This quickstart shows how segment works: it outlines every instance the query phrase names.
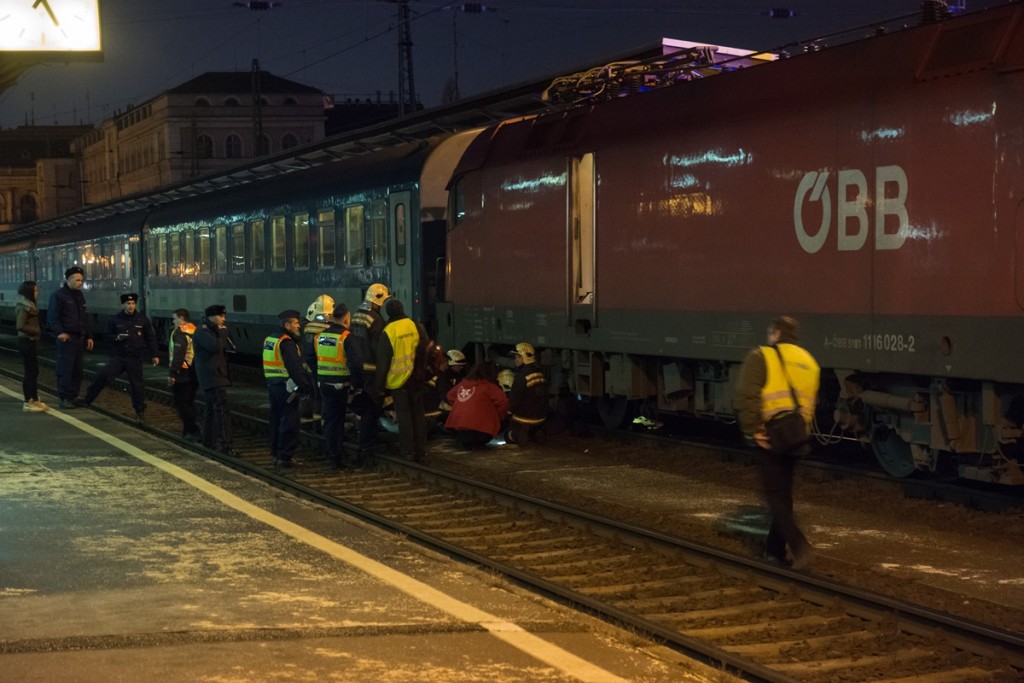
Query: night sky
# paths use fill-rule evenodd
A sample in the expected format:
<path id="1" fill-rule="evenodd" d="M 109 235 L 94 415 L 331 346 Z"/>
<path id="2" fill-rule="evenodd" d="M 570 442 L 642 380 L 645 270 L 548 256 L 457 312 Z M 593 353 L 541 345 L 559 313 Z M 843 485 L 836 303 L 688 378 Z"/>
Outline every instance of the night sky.
<path id="1" fill-rule="evenodd" d="M 36 66 L 25 72 L 18 84 L 0 95 L 0 126 L 94 123 L 207 71 L 248 71 L 255 56 L 263 69 L 344 97 L 382 97 L 398 89 L 397 4 L 370 0 L 282 0 L 280 6 L 258 12 L 234 5 L 234 0 L 103 0 L 104 63 Z M 616 56 L 666 37 L 768 51 L 797 40 L 830 34 L 883 19 L 916 13 L 921 0 L 524 0 L 495 0 L 485 3 L 488 12 L 452 12 L 452 6 L 428 0 L 411 0 L 414 77 L 420 100 L 429 107 L 440 103 L 446 84 L 453 79 L 457 62 L 459 92 L 466 97 Z M 795 16 L 783 19 L 768 16 L 776 9 L 794 10 Z M 970 10 L 1003 3 L 968 0 Z M 1 5 L 30 0 L 0 0 Z"/>

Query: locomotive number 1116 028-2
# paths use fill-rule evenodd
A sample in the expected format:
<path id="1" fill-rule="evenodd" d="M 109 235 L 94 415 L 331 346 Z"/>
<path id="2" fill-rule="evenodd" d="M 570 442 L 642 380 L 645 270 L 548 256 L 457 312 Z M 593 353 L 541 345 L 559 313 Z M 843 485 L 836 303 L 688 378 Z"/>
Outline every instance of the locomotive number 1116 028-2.
<path id="1" fill-rule="evenodd" d="M 916 353 L 916 339 L 914 335 L 909 335 L 890 333 L 878 333 L 876 334 L 864 334 L 859 337 L 848 337 L 833 335 L 825 338 L 823 344 L 824 349 L 855 350 L 880 351 L 904 353 Z"/>

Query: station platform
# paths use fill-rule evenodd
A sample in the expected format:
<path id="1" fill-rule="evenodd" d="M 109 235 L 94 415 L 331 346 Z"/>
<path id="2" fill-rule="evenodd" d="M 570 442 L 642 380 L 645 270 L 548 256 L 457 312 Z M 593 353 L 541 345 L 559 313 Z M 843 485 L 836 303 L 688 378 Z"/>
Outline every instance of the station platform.
<path id="1" fill-rule="evenodd" d="M 723 678 L 673 653 L 346 516 L 294 498 L 89 410 L 25 414 L 17 385 L 0 379 L 0 675 L 6 681 L 385 681 L 703 681 Z"/>

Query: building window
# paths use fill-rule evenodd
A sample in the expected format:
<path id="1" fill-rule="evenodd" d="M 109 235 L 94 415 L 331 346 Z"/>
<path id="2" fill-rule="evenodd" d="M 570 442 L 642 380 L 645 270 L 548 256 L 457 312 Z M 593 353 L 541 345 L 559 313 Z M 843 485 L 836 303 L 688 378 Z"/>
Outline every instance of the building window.
<path id="1" fill-rule="evenodd" d="M 38 220 L 38 208 L 36 200 L 33 195 L 27 194 L 21 197 L 19 201 L 20 219 L 20 223 L 28 223 Z"/>
<path id="2" fill-rule="evenodd" d="M 237 159 L 242 158 L 242 141 L 240 136 L 234 134 L 227 136 L 225 143 L 225 157 L 231 159 Z"/>
<path id="3" fill-rule="evenodd" d="M 225 100 L 224 105 L 231 107 L 235 107 L 241 105 L 238 99 L 234 97 L 230 97 Z"/>
<path id="4" fill-rule="evenodd" d="M 199 107 L 210 107 L 210 102 L 207 98 L 201 97 L 194 100 L 194 106 Z"/>
<path id="5" fill-rule="evenodd" d="M 288 133 L 283 136 L 282 141 L 282 150 L 289 149 L 298 146 L 298 137 L 291 133 Z"/>
<path id="6" fill-rule="evenodd" d="M 213 158 L 213 154 L 214 144 L 211 136 L 204 134 L 199 134 L 195 140 L 195 156 L 199 159 L 208 159 Z"/>
<path id="7" fill-rule="evenodd" d="M 265 134 L 260 136 L 261 142 L 261 146 L 259 154 L 256 156 L 267 154 L 273 151 L 272 149 L 270 137 Z"/>
<path id="8" fill-rule="evenodd" d="M 290 97 L 286 97 L 282 103 L 286 106 L 297 106 L 298 104 L 297 100 L 294 98 Z"/>

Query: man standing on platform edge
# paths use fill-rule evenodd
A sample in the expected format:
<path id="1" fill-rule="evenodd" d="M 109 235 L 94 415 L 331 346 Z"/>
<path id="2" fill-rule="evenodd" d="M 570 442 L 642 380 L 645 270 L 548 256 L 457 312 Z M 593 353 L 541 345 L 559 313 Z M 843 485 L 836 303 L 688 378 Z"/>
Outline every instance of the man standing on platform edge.
<path id="1" fill-rule="evenodd" d="M 300 347 L 300 312 L 290 309 L 279 313 L 281 328 L 279 334 L 265 337 L 262 354 L 264 374 L 267 384 L 270 403 L 269 430 L 270 451 L 275 466 L 279 468 L 291 468 L 294 463 L 294 454 L 297 448 L 301 419 L 299 401 L 302 396 L 309 396 L 313 389 L 312 381 L 302 362 L 302 355 Z"/>
<path id="2" fill-rule="evenodd" d="M 81 266 L 72 266 L 65 271 L 65 283 L 50 296 L 47 317 L 48 327 L 57 340 L 56 349 L 56 371 L 61 409 L 72 409 L 81 405 L 78 395 L 80 391 L 83 376 L 84 350 L 93 350 L 93 342 L 86 310 L 85 298 L 81 291 L 84 283 L 84 275 Z"/>
<path id="3" fill-rule="evenodd" d="M 109 361 L 88 387 L 85 398 L 85 405 L 91 405 L 105 386 L 123 373 L 127 374 L 133 407 L 138 421 L 143 422 L 146 407 L 143 371 L 143 358 L 148 354 L 154 366 L 159 364 L 157 340 L 153 326 L 147 317 L 137 309 L 138 293 L 127 293 L 120 296 L 123 310 L 110 318 L 108 322 L 106 337 L 113 346 Z"/>
<path id="4" fill-rule="evenodd" d="M 799 325 L 793 317 L 783 316 L 772 321 L 767 330 L 767 344 L 749 351 L 741 369 L 736 402 L 740 426 L 746 438 L 760 447 L 759 469 L 764 493 L 771 516 L 770 528 L 767 537 L 766 556 L 780 563 L 787 564 L 787 546 L 792 557 L 791 566 L 797 570 L 808 569 L 813 558 L 813 549 L 796 522 L 793 510 L 793 484 L 795 468 L 800 458 L 811 451 L 808 442 L 786 449 L 772 443 L 765 426 L 772 418 L 785 412 L 798 411 L 804 419 L 808 435 L 813 419 L 819 385 L 819 366 L 811 354 L 798 345 Z"/>

